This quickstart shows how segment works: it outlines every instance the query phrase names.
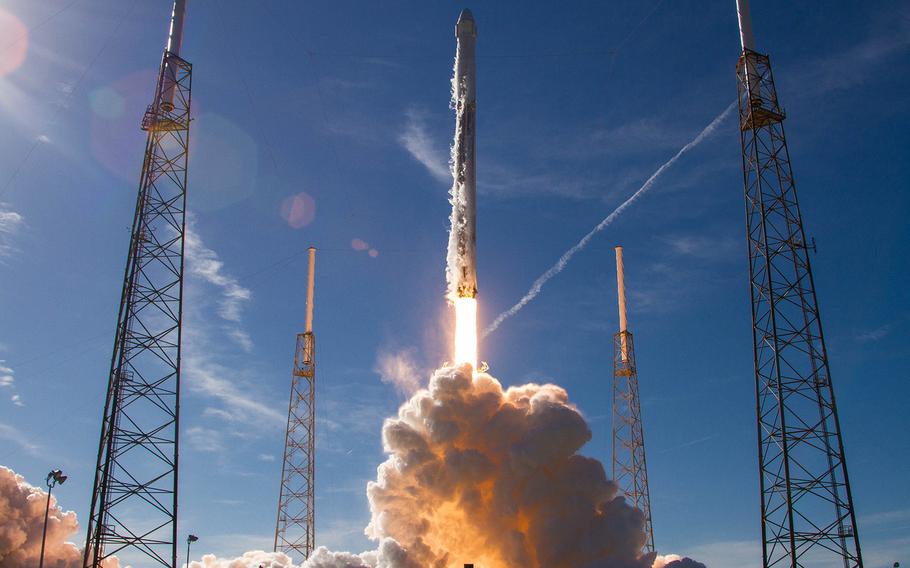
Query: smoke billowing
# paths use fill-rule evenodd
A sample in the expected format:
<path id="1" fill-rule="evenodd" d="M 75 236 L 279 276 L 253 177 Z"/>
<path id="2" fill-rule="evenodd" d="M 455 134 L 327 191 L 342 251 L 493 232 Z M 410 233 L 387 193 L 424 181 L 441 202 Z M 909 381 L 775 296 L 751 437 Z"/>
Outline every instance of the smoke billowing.
<path id="1" fill-rule="evenodd" d="M 215 555 L 209 554 L 203 555 L 202 559 L 189 562 L 188 568 L 294 568 L 291 559 L 285 554 L 278 552 L 253 551 L 244 553 L 242 556 L 232 559 L 219 559 Z"/>
<path id="2" fill-rule="evenodd" d="M 496 379 L 485 373 L 473 374 L 469 366 L 439 368 L 431 377 L 427 388 L 418 390 L 383 427 L 383 443 L 389 458 L 378 467 L 377 479 L 366 487 L 372 516 L 365 533 L 378 543 L 376 550 L 358 554 L 318 548 L 301 568 L 453 568 L 470 562 L 481 568 L 705 568 L 691 559 L 640 553 L 645 541 L 643 513 L 625 503 L 599 461 L 577 453 L 591 437 L 590 429 L 563 389 L 554 385 L 529 384 L 504 389 Z M 190 564 L 191 568 L 292 568 L 291 559 L 280 553 L 253 551 L 233 559 L 219 559 L 210 554 Z"/>
<path id="3" fill-rule="evenodd" d="M 658 557 L 654 564 L 653 568 L 707 568 L 704 564 L 693 560 L 687 557 L 683 558 L 676 555 L 670 555 L 663 557 Z"/>
<path id="4" fill-rule="evenodd" d="M 33 568 L 38 565 L 47 495 L 45 491 L 26 482 L 23 477 L 0 465 L 0 565 L 4 568 Z M 73 543 L 66 541 L 80 530 L 75 511 L 62 511 L 52 494 L 49 515 L 45 553 L 45 566 L 49 568 L 81 568 L 82 557 L 81 550 Z"/>
<path id="5" fill-rule="evenodd" d="M 585 568 L 705 568 L 691 559 L 640 553 L 645 540 L 642 513 L 625 503 L 599 461 L 577 453 L 592 435 L 584 419 L 560 386 L 530 384 L 504 389 L 494 377 L 463 366 L 438 369 L 426 389 L 419 389 L 384 425 L 382 435 L 388 458 L 378 468 L 377 479 L 366 487 L 372 516 L 365 533 L 378 542 L 376 550 L 358 554 L 317 549 L 301 568 L 450 568 L 472 563 L 481 568 L 548 567 Z M 7 468 L 0 468 L 0 566 L 7 568 L 34 568 L 38 559 L 46 493 Z M 66 540 L 79 531 L 75 513 L 62 511 L 52 498 L 46 555 L 48 568 L 75 568 L 81 565 L 81 549 Z M 208 554 L 190 564 L 190 568 L 294 568 L 290 558 L 282 553 L 252 551 L 231 560 Z"/>
<path id="6" fill-rule="evenodd" d="M 420 390 L 400 408 L 397 418 L 387 419 L 383 429 L 383 442 L 389 458 L 379 466 L 377 480 L 367 488 L 372 517 L 365 533 L 380 542 L 378 551 L 357 555 L 318 549 L 303 566 L 310 568 L 445 568 L 471 562 L 484 568 L 556 566 L 595 568 L 651 568 L 654 555 L 639 555 L 645 540 L 642 513 L 625 503 L 597 460 L 577 454 L 592 435 L 581 413 L 570 403 L 566 392 L 558 386 L 532 384 L 504 389 L 492 376 L 480 372 L 473 379 L 470 366 L 441 368 L 430 379 L 429 388 Z"/>

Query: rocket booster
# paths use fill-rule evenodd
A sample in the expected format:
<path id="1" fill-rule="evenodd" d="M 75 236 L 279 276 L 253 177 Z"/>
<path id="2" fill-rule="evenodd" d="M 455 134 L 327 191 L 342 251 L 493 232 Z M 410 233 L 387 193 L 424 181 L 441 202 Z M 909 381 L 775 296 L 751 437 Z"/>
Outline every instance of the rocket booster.
<path id="1" fill-rule="evenodd" d="M 464 8 L 455 26 L 457 48 L 452 90 L 454 107 L 456 114 L 456 130 L 453 149 L 453 185 L 451 193 L 452 210 L 448 260 L 448 278 L 450 293 L 459 298 L 475 298 L 477 293 L 476 248 L 476 155 L 475 137 L 476 93 L 475 87 L 476 71 L 476 26 L 470 10 Z"/>

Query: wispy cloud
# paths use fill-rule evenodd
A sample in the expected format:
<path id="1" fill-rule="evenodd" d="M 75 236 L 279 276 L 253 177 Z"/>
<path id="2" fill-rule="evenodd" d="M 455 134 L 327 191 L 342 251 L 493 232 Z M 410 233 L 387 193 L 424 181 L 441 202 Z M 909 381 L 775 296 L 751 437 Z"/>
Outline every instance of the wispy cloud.
<path id="1" fill-rule="evenodd" d="M 15 382 L 14 374 L 14 370 L 7 365 L 5 360 L 0 360 L 0 387 L 12 387 Z"/>
<path id="2" fill-rule="evenodd" d="M 374 371 L 379 375 L 382 382 L 393 386 L 401 394 L 409 396 L 420 388 L 424 375 L 428 375 L 418 363 L 416 357 L 417 351 L 414 347 L 401 350 L 382 349 L 377 356 Z"/>
<path id="3" fill-rule="evenodd" d="M 893 330 L 894 326 L 893 324 L 886 324 L 871 330 L 865 331 L 856 336 L 856 340 L 861 343 L 877 342 L 886 337 Z"/>
<path id="4" fill-rule="evenodd" d="M 0 440 L 7 440 L 17 445 L 31 455 L 36 456 L 40 455 L 40 446 L 30 441 L 25 434 L 24 434 L 16 428 L 8 424 L 0 423 Z"/>
<path id="5" fill-rule="evenodd" d="M 16 249 L 12 242 L 13 237 L 20 231 L 24 224 L 24 217 L 20 214 L 12 210 L 7 204 L 0 202 L 0 258 L 11 255 Z"/>
<path id="6" fill-rule="evenodd" d="M 252 377 L 257 374 L 252 371 L 247 357 L 240 356 L 236 349 L 225 349 L 228 338 L 246 352 L 251 351 L 253 344 L 248 332 L 241 326 L 243 308 L 251 298 L 251 292 L 229 273 L 216 251 L 208 247 L 194 227 L 191 218 L 186 237 L 186 256 L 188 270 L 186 312 L 184 331 L 184 350 L 183 370 L 189 390 L 207 397 L 211 400 L 201 415 L 222 425 L 226 423 L 240 423 L 258 428 L 276 427 L 284 422 L 285 416 L 277 409 L 281 404 L 269 402 L 265 394 L 256 391 Z M 215 446 L 198 443 L 210 451 L 215 451 Z M 195 430 L 196 435 L 201 435 L 203 430 Z"/>
<path id="7" fill-rule="evenodd" d="M 848 89 L 864 83 L 891 58 L 910 48 L 910 7 L 904 4 L 893 13 L 881 15 L 884 22 L 870 32 L 866 39 L 851 47 L 814 61 L 796 74 L 800 85 L 804 87 L 801 91 L 815 95 L 828 94 L 833 90 Z"/>
<path id="8" fill-rule="evenodd" d="M 858 521 L 858 524 L 864 527 L 905 522 L 910 522 L 910 508 L 896 510 L 884 511 L 861 516 Z"/>
<path id="9" fill-rule="evenodd" d="M 188 444 L 195 451 L 207 453 L 219 453 L 225 450 L 225 446 L 223 440 L 223 436 L 221 432 L 213 429 L 196 426 L 187 429 L 185 433 Z"/>
<path id="10" fill-rule="evenodd" d="M 7 389 L 10 391 L 10 401 L 16 406 L 22 407 L 25 406 L 20 395 L 15 390 L 15 371 L 7 364 L 5 360 L 0 359 L 0 388 Z"/>
<path id="11" fill-rule="evenodd" d="M 718 238 L 692 234 L 685 235 L 678 234 L 658 238 L 668 246 L 673 253 L 683 256 L 688 256 L 711 261 L 728 259 L 733 257 L 739 244 L 737 240 L 730 237 L 722 237 Z"/>
<path id="12" fill-rule="evenodd" d="M 720 541 L 698 545 L 679 552 L 703 563 L 707 566 L 716 567 L 760 568 L 761 562 L 761 542 L 752 540 L 744 540 L 740 541 Z"/>
<path id="13" fill-rule="evenodd" d="M 219 413 L 221 418 L 255 424 L 269 424 L 274 425 L 284 423 L 286 417 L 273 405 L 258 399 L 247 389 L 243 388 L 242 372 L 235 367 L 222 364 L 213 354 L 217 352 L 203 330 L 192 331 L 192 324 L 187 331 L 187 355 L 184 371 L 189 379 L 189 385 L 192 390 L 214 398 L 225 406 L 221 409 L 206 409 L 205 414 Z"/>
<path id="14" fill-rule="evenodd" d="M 224 264 L 215 251 L 205 245 L 190 221 L 186 232 L 185 255 L 190 274 L 218 288 L 221 292 L 218 313 L 224 320 L 236 324 L 240 324 L 243 305 L 251 299 L 251 291 L 247 288 L 240 285 L 238 280 L 224 271 Z M 244 347 L 251 344 L 249 337 L 236 327 L 232 336 L 235 340 L 240 337 L 239 344 Z"/>
<path id="15" fill-rule="evenodd" d="M 426 123 L 426 113 L 410 107 L 405 114 L 405 129 L 399 137 L 399 142 L 411 155 L 415 159 L 424 166 L 431 175 L 442 183 L 452 183 L 452 177 L 448 162 L 448 153 L 442 149 L 429 134 Z"/>

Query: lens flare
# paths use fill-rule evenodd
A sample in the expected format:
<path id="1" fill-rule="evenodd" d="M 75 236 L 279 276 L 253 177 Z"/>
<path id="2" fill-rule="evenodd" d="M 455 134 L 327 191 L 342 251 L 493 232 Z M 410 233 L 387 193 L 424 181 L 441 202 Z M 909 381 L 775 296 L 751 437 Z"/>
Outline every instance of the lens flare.
<path id="1" fill-rule="evenodd" d="M 6 76 L 16 70 L 24 63 L 28 51 L 29 37 L 28 28 L 15 15 L 0 8 L 0 38 L 3 38 L 3 45 L 0 51 L 0 77 Z M 12 38 L 12 43 L 7 42 Z"/>
<path id="2" fill-rule="evenodd" d="M 477 370 L 477 353 L 478 349 L 477 332 L 477 298 L 463 297 L 456 297 L 454 301 L 456 319 L 454 360 L 456 364 L 470 363 L 473 369 Z"/>

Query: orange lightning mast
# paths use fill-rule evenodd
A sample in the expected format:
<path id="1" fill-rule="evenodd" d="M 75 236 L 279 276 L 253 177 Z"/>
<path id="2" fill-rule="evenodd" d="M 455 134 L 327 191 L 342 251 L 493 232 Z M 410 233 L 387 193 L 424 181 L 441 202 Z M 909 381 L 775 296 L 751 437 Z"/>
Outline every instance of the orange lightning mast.
<path id="1" fill-rule="evenodd" d="M 297 335 L 297 339 L 292 380 L 279 502 L 274 544 L 274 551 L 297 556 L 294 562 L 303 562 L 315 548 L 315 342 L 313 327 L 315 265 L 315 247 L 309 247 L 309 254 L 305 332 Z"/>
<path id="2" fill-rule="evenodd" d="M 620 329 L 614 336 L 613 410 L 612 453 L 612 477 L 631 504 L 642 511 L 645 517 L 645 552 L 655 551 L 651 517 L 650 502 L 637 374 L 632 333 L 627 329 L 626 304 L 624 277 L 623 250 L 620 245 L 614 249 L 616 253 L 617 285 Z"/>

